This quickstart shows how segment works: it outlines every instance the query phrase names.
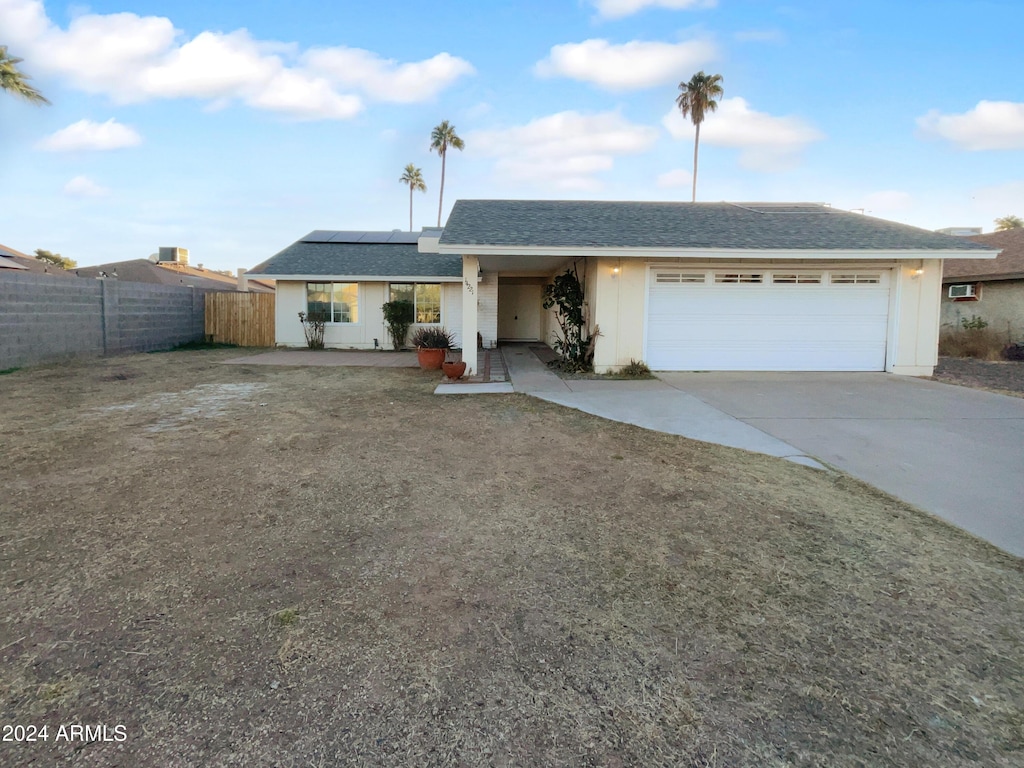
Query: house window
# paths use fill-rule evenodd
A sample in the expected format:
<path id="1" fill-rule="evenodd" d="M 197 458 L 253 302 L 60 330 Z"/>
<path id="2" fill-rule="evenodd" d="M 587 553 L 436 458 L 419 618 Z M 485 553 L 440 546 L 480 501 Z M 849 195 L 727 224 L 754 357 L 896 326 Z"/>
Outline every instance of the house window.
<path id="1" fill-rule="evenodd" d="M 390 287 L 390 301 L 406 300 L 412 302 L 415 308 L 414 316 L 416 324 L 441 324 L 441 285 L 436 283 L 392 283 Z"/>
<path id="2" fill-rule="evenodd" d="M 323 312 L 331 323 L 358 323 L 358 283 L 307 283 L 307 313 L 311 315 L 316 312 Z"/>

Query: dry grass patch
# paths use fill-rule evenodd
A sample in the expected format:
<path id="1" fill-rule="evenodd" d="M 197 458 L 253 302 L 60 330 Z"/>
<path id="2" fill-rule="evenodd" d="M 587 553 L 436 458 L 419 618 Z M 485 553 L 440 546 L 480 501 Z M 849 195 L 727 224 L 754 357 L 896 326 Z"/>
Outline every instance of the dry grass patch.
<path id="1" fill-rule="evenodd" d="M 1019 561 L 856 481 L 766 457 L 639 430 L 521 396 L 433 397 L 434 376 L 413 370 L 223 366 L 231 351 L 139 356 L 20 371 L 4 377 L 0 519 L 0 595 L 0 721 L 126 724 L 125 745 L 2 745 L 3 765 L 426 765 L 703 766 L 1018 765 L 1024 757 L 1024 573 Z"/>
<path id="2" fill-rule="evenodd" d="M 1006 333 L 1000 332 L 990 328 L 943 330 L 939 340 L 939 354 L 943 356 L 966 358 L 973 358 L 981 360 L 994 361 L 1003 359 L 1003 351 L 1007 345 Z"/>

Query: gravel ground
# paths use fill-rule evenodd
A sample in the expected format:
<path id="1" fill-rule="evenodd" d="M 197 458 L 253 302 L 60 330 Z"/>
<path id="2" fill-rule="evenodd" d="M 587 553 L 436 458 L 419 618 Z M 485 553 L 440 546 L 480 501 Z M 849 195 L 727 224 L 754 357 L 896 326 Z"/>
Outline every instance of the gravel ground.
<path id="1" fill-rule="evenodd" d="M 984 361 L 968 358 L 941 357 L 932 378 L 941 382 L 982 389 L 1024 398 L 1024 361 Z"/>

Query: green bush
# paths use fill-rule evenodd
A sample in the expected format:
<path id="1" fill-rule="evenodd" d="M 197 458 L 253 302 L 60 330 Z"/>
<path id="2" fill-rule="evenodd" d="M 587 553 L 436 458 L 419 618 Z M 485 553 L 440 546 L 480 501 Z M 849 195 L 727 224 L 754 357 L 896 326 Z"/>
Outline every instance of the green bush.
<path id="1" fill-rule="evenodd" d="M 392 346 L 396 350 L 402 349 L 405 345 L 409 330 L 414 320 L 414 303 L 407 300 L 397 300 L 385 303 L 382 308 L 387 329 L 392 342 Z"/>

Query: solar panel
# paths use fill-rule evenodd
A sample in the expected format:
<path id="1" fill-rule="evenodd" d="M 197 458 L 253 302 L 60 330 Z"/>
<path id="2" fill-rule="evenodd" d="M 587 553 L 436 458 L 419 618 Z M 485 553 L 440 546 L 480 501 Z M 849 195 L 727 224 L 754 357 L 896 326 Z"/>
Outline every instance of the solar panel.
<path id="1" fill-rule="evenodd" d="M 365 232 L 361 231 L 334 231 L 330 240 L 330 242 L 337 243 L 359 243 Z"/>
<path id="2" fill-rule="evenodd" d="M 358 242 L 362 244 L 382 244 L 387 243 L 391 232 L 369 231 L 371 232 L 364 232 Z"/>
<path id="3" fill-rule="evenodd" d="M 316 230 L 301 238 L 302 242 L 322 243 L 329 242 L 336 232 L 327 230 Z"/>
<path id="4" fill-rule="evenodd" d="M 416 232 L 399 231 L 390 233 L 390 237 L 386 242 L 394 244 L 417 244 L 420 234 Z"/>

